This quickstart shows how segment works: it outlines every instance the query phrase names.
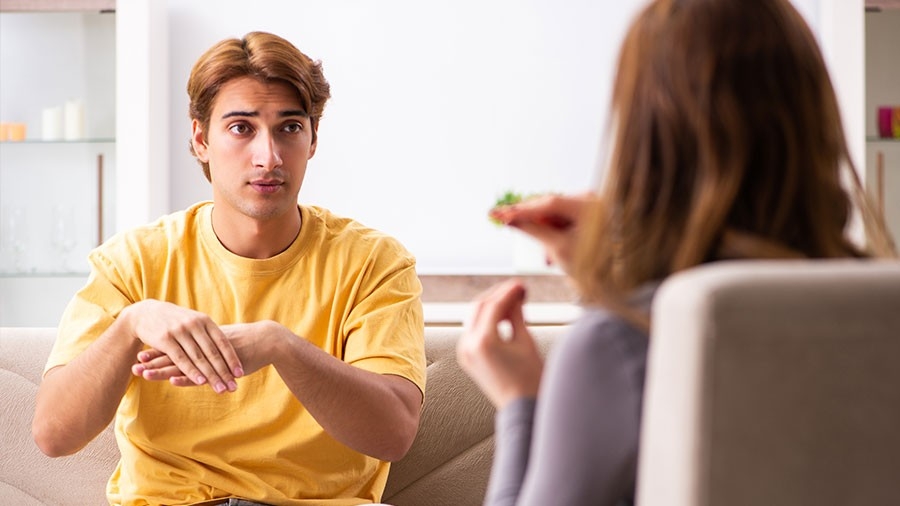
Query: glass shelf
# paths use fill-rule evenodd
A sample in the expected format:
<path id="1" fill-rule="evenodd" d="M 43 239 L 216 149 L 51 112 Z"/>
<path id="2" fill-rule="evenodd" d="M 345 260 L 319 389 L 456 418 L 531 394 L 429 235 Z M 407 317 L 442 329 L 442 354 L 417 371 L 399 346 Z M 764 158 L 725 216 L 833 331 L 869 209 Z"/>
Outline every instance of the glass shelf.
<path id="1" fill-rule="evenodd" d="M 30 271 L 16 272 L 10 271 L 8 272 L 0 272 L 0 279 L 25 278 L 86 278 L 89 276 L 89 272 L 78 272 L 74 271 L 66 272 L 58 271 L 54 272 L 46 271 Z"/>
<path id="2" fill-rule="evenodd" d="M 14 145 L 18 144 L 25 145 L 47 145 L 70 144 L 74 145 L 87 144 L 93 144 L 114 143 L 116 142 L 114 138 L 87 138 L 89 139 L 67 140 L 53 140 L 31 139 L 27 139 L 19 141 L 0 141 L 0 144 L 5 145 Z"/>

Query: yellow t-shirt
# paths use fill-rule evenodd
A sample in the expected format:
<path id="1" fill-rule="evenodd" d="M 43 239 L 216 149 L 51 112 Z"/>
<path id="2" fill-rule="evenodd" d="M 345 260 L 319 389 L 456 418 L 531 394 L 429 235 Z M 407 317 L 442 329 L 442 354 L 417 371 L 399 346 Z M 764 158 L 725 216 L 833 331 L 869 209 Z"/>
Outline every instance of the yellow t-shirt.
<path id="1" fill-rule="evenodd" d="M 90 254 L 92 269 L 87 285 L 74 296 L 61 319 L 59 335 L 45 368 L 66 364 L 87 348 L 113 321 L 123 308 L 141 299 L 160 299 L 203 312 L 220 324 L 274 320 L 341 360 L 365 370 L 404 376 L 424 391 L 425 367 L 421 289 L 412 255 L 393 238 L 317 207 L 301 206 L 301 233 L 287 250 L 269 259 L 258 260 L 239 257 L 222 246 L 211 228 L 211 202 L 204 202 L 112 238 Z M 126 505 L 188 504 L 211 498 L 237 496 L 275 505 L 346 505 L 380 501 L 390 465 L 352 450 L 329 436 L 287 388 L 271 365 L 238 380 L 238 391 L 218 396 L 209 388 L 180 387 L 133 378 L 117 411 L 115 430 L 122 457 L 108 484 L 107 493 L 110 503 Z"/>

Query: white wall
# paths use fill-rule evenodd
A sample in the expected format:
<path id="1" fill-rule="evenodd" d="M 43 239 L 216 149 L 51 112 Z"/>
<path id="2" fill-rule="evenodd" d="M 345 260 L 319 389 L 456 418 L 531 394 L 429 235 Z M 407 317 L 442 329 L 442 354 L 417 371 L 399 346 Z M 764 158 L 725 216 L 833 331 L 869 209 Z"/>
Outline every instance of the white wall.
<path id="1" fill-rule="evenodd" d="M 583 190 L 593 183 L 605 121 L 614 63 L 622 35 L 643 0 L 613 2 L 532 0 L 518 1 L 439 0 L 424 2 L 405 0 L 320 2 L 275 0 L 248 3 L 236 0 L 217 1 L 213 13 L 205 0 L 168 0 L 170 96 L 170 207 L 175 210 L 210 196 L 209 187 L 186 148 L 189 134 L 185 85 L 192 63 L 208 47 L 224 37 L 239 37 L 252 30 L 266 30 L 285 36 L 313 58 L 321 59 L 333 93 L 320 128 L 319 148 L 300 196 L 301 202 L 322 205 L 395 235 L 418 257 L 420 273 L 505 272 L 513 269 L 514 247 L 513 232 L 491 226 L 484 215 L 497 195 L 510 188 L 526 192 Z M 854 140 L 854 156 L 862 157 L 862 0 L 793 0 L 823 41 L 823 48 L 845 108 L 845 120 Z"/>
<path id="2" fill-rule="evenodd" d="M 591 184 L 612 80 L 611 74 L 619 42 L 640 0 L 618 2 L 530 0 L 526 1 L 437 0 L 426 2 L 403 0 L 323 2 L 295 1 L 242 2 L 233 0 L 217 2 L 214 15 L 204 0 L 172 0 L 168 1 L 171 87 L 171 205 L 174 210 L 210 196 L 208 185 L 186 147 L 189 134 L 185 85 L 191 66 L 203 50 L 222 38 L 240 36 L 257 29 L 285 36 L 313 58 L 321 59 L 333 93 L 321 123 L 318 149 L 300 196 L 301 202 L 322 205 L 395 235 L 419 258 L 419 272 L 503 272 L 512 269 L 513 247 L 512 233 L 489 224 L 485 214 L 497 195 L 510 188 L 526 192 L 583 190 Z"/>

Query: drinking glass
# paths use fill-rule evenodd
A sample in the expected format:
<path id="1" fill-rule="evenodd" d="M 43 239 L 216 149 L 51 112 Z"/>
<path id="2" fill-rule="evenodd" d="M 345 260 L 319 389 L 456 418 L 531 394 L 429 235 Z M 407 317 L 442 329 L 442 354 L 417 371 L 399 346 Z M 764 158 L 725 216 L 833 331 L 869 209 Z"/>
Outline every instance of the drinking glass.
<path id="1" fill-rule="evenodd" d="M 74 206 L 65 204 L 58 204 L 53 207 L 52 218 L 52 229 L 51 244 L 54 250 L 58 255 L 59 267 L 62 272 L 69 272 L 71 269 L 69 265 L 69 258 L 71 253 L 75 248 L 77 244 L 77 233 Z"/>

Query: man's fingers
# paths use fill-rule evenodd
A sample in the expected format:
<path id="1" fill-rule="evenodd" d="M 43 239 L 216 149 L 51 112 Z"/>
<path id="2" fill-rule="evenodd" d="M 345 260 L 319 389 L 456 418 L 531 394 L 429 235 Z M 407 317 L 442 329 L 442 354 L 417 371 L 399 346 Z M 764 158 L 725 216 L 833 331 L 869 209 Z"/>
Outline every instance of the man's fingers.
<path id="1" fill-rule="evenodd" d="M 169 379 L 169 383 L 173 385 L 179 387 L 183 387 L 196 386 L 188 377 L 184 376 L 175 376 L 170 378 Z"/>
<path id="2" fill-rule="evenodd" d="M 200 327 L 188 334 L 183 334 L 177 339 L 184 352 L 182 358 L 196 367 L 202 376 L 217 393 L 225 392 L 229 387 L 228 382 L 233 383 L 233 379 L 229 372 L 224 379 L 216 369 L 213 361 L 223 362 L 204 327 Z M 196 378 L 196 374 L 182 368 L 187 377 Z M 176 365 L 182 366 L 178 357 L 173 356 Z M 194 379 L 194 383 L 201 384 Z M 211 358 L 208 354 L 215 355 Z"/>
<path id="3" fill-rule="evenodd" d="M 233 346 L 230 341 L 221 329 L 217 325 L 211 324 L 207 326 L 207 333 L 215 346 L 216 356 L 224 362 L 216 364 L 218 370 L 223 377 L 227 376 L 231 379 L 243 376 L 243 371 L 242 364 Z"/>
<path id="4" fill-rule="evenodd" d="M 141 375 L 144 379 L 154 381 L 167 380 L 173 377 L 183 376 L 183 374 L 179 368 L 174 365 L 164 367 L 144 370 Z"/>

